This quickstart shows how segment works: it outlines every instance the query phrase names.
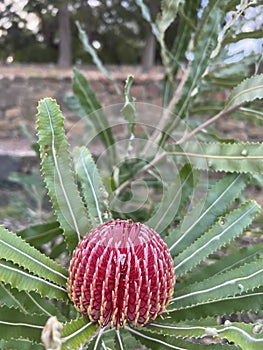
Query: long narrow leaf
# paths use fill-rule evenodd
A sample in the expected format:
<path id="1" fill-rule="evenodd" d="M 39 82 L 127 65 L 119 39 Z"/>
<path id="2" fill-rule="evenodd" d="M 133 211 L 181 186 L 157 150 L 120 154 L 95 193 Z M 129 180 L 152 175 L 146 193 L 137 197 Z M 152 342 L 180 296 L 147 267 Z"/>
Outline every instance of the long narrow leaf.
<path id="1" fill-rule="evenodd" d="M 62 350 L 65 349 L 65 350 L 70 348 L 71 350 L 78 349 L 83 343 L 87 343 L 90 340 L 95 336 L 97 331 L 97 327 L 94 323 L 90 322 L 88 318 L 84 317 L 81 317 L 77 319 L 67 323 L 63 324 L 62 339 L 63 344 L 62 345 Z"/>
<path id="2" fill-rule="evenodd" d="M 173 322 L 178 322 L 186 320 L 198 320 L 210 316 L 214 317 L 234 314 L 240 312 L 257 312 L 263 309 L 263 292 L 262 288 L 258 290 L 251 291 L 246 294 L 229 297 L 225 299 L 217 300 L 210 300 L 205 303 L 198 305 L 193 306 L 186 309 L 182 309 L 173 311 L 174 312 L 169 311 L 169 316 Z M 174 305 L 170 305 L 169 309 L 175 306 Z"/>
<path id="3" fill-rule="evenodd" d="M 12 350 L 16 349 L 23 350 L 43 350 L 45 349 L 43 345 L 41 344 L 34 343 L 31 341 L 27 339 L 12 339 L 8 340 L 0 340 L 0 349 L 3 350 Z"/>
<path id="4" fill-rule="evenodd" d="M 89 42 L 89 39 L 86 33 L 81 27 L 79 22 L 77 20 L 76 24 L 79 32 L 79 37 L 83 45 L 84 50 L 90 54 L 93 60 L 93 61 L 101 72 L 108 78 L 111 80 L 113 80 L 111 73 L 106 69 L 102 62 L 97 54 L 97 53 Z"/>
<path id="5" fill-rule="evenodd" d="M 99 173 L 95 163 L 89 151 L 86 147 L 74 148 L 74 161 L 76 172 L 80 181 L 82 188 L 84 197 L 86 204 L 89 209 L 89 214 L 93 228 L 104 222 L 108 221 L 110 217 L 110 213 L 108 205 L 108 194 L 103 184 Z"/>
<path id="6" fill-rule="evenodd" d="M 178 254 L 192 243 L 206 231 L 213 223 L 217 217 L 223 214 L 229 205 L 240 193 L 243 188 L 244 188 L 247 177 L 246 175 L 229 174 L 219 181 L 212 187 L 208 193 L 204 203 L 202 202 L 187 213 L 179 227 L 172 231 L 172 233 L 167 237 L 166 242 L 168 244 L 171 254 L 174 256 Z"/>
<path id="7" fill-rule="evenodd" d="M 255 332 L 258 329 L 260 333 L 262 330 L 262 325 L 260 324 L 228 323 L 224 326 L 218 326 L 215 321 L 215 319 L 210 319 L 211 325 L 206 321 L 207 325 L 203 325 L 203 322 L 198 321 L 192 322 L 186 323 L 188 322 L 182 323 L 170 324 L 168 319 L 163 322 L 156 322 L 151 325 L 144 327 L 148 330 L 158 334 L 175 336 L 185 338 L 183 337 L 194 338 L 201 338 L 207 335 L 212 335 L 217 338 L 225 338 L 229 341 L 234 341 L 234 344 L 241 347 L 243 349 L 259 350 L 262 349 L 263 337 Z"/>
<path id="8" fill-rule="evenodd" d="M 185 2 L 184 6 L 179 9 L 180 16 L 177 16 L 176 20 L 178 21 L 177 35 L 175 37 L 173 45 L 170 54 L 170 59 L 171 71 L 174 77 L 176 76 L 179 69 L 182 64 L 185 60 L 185 53 L 190 45 L 191 38 L 194 27 L 194 24 L 198 7 L 198 0 L 194 0 L 190 2 Z M 166 77 L 164 81 L 163 96 L 164 103 L 163 104 L 165 108 L 167 106 L 172 96 L 173 92 L 175 88 L 175 83 Z"/>
<path id="9" fill-rule="evenodd" d="M 177 338 L 174 336 L 165 336 L 161 334 L 154 333 L 146 328 L 136 329 L 126 327 L 130 332 L 131 334 L 135 336 L 137 340 L 141 342 L 142 344 L 147 346 L 147 348 L 154 349 L 162 350 L 166 349 L 185 350 L 197 350 L 202 349 L 213 350 L 230 349 L 236 349 L 231 346 L 218 344 L 211 344 L 204 346 L 203 344 L 199 344 L 188 341 L 181 338 Z"/>
<path id="10" fill-rule="evenodd" d="M 187 285 L 194 283 L 199 282 L 207 278 L 207 276 L 213 276 L 241 266 L 245 264 L 253 261 L 260 257 L 263 257 L 263 247 L 260 245 L 250 245 L 237 251 L 232 252 L 230 255 L 226 256 L 222 259 L 217 259 L 214 263 L 206 264 L 203 266 L 199 266 L 192 271 L 191 272 L 184 281 L 176 286 L 176 290 L 183 288 Z"/>
<path id="11" fill-rule="evenodd" d="M 260 258 L 255 261 L 222 274 L 211 277 L 203 281 L 189 285 L 179 291 L 171 301 L 171 305 L 169 309 L 173 310 L 190 307 L 196 305 L 209 303 L 209 301 L 226 299 L 230 297 L 238 296 L 242 294 L 262 286 L 263 284 L 263 259 Z"/>
<path id="12" fill-rule="evenodd" d="M 205 233 L 191 245 L 188 247 L 174 259 L 175 265 L 175 273 L 178 277 L 190 271 L 213 252 L 223 247 L 235 238 L 243 233 L 244 229 L 248 227 L 260 210 L 260 206 L 254 201 L 248 201 L 237 209 L 232 211 L 223 217 L 221 217 L 218 221 L 210 230 Z"/>
<path id="13" fill-rule="evenodd" d="M 20 266 L 38 276 L 44 279 L 46 279 L 59 285 L 64 286 L 66 282 L 67 278 L 67 271 L 61 266 L 40 252 L 35 248 L 26 243 L 22 238 L 2 227 L 0 227 L 0 254 L 1 258 L 10 261 Z"/>
<path id="14" fill-rule="evenodd" d="M 257 75 L 249 78 L 240 83 L 236 88 L 234 88 L 229 98 L 225 107 L 226 110 L 245 103 L 248 102 L 254 101 L 256 99 L 262 99 L 263 97 L 263 74 L 259 75 Z"/>
<path id="15" fill-rule="evenodd" d="M 217 327 L 217 336 L 228 339 L 228 340 L 241 347 L 241 349 L 258 350 L 262 350 L 263 344 L 262 323 L 254 324 L 236 323 L 230 324 L 225 325 L 224 327 Z"/>
<path id="16" fill-rule="evenodd" d="M 72 166 L 69 154 L 69 149 L 64 130 L 64 119 L 58 106 L 53 99 L 47 98 L 39 102 L 38 111 L 38 135 L 42 168 L 49 194 L 59 222 L 64 231 L 65 238 L 70 252 L 76 247 L 78 240 L 90 229 L 90 224 L 83 204 L 77 189 L 72 171 Z"/>
<path id="17" fill-rule="evenodd" d="M 63 321 L 65 318 L 59 311 L 59 310 L 54 304 L 54 302 L 51 303 L 50 301 L 46 299 L 41 297 L 38 293 L 30 292 L 18 291 L 17 289 L 13 289 L 6 285 L 0 282 L 0 295 L 1 305 L 7 305 L 5 306 L 16 308 L 25 314 L 37 314 L 47 316 L 45 317 L 57 316 L 59 320 Z M 67 307 L 67 305 L 63 305 L 63 308 Z"/>
<path id="18" fill-rule="evenodd" d="M 151 226 L 157 233 L 161 234 L 166 227 L 173 223 L 175 216 L 180 205 L 185 192 L 189 192 L 188 190 L 192 188 L 193 184 L 193 172 L 191 166 L 188 164 L 181 170 L 179 176 L 177 176 L 173 184 L 167 188 L 161 202 L 153 216 L 146 222 L 146 225 Z"/>
<path id="19" fill-rule="evenodd" d="M 4 282 L 5 284 L 9 284 L 12 288 L 16 288 L 20 291 L 29 291 L 27 292 L 35 291 L 39 293 L 42 297 L 46 297 L 65 300 L 68 300 L 67 291 L 65 287 L 62 287 L 55 284 L 40 277 L 30 274 L 28 271 L 18 267 L 18 266 L 4 260 L 0 260 L 0 281 Z"/>
<path id="20" fill-rule="evenodd" d="M 126 121 L 128 121 L 129 125 L 130 132 L 133 133 L 135 125 L 136 117 L 136 102 L 135 98 L 131 97 L 130 92 L 130 90 L 134 80 L 134 77 L 131 75 L 129 75 L 126 80 L 125 86 L 124 89 L 124 94 L 125 102 L 123 107 L 121 110 L 121 112 Z"/>
<path id="21" fill-rule="evenodd" d="M 157 38 L 160 44 L 162 60 L 166 70 L 168 76 L 171 81 L 173 80 L 173 74 L 171 70 L 171 60 L 170 55 L 171 55 L 166 46 L 165 39 L 165 34 L 167 30 L 174 21 L 176 19 L 178 11 L 180 7 L 185 1 L 179 0 L 162 0 L 161 3 L 161 9 L 160 13 L 156 17 L 155 25 L 157 30 Z"/>
<path id="22" fill-rule="evenodd" d="M 74 94 L 79 100 L 79 102 L 86 114 L 86 118 L 87 118 L 93 123 L 96 133 L 93 137 L 99 136 L 105 147 L 109 155 L 110 164 L 114 164 L 115 158 L 115 148 L 114 146 L 115 142 L 110 126 L 109 122 L 106 115 L 105 115 L 101 105 L 96 96 L 88 81 L 84 75 L 78 70 L 74 68 L 73 86 L 72 86 Z M 88 142 L 92 140 L 87 140 Z"/>
<path id="23" fill-rule="evenodd" d="M 251 143 L 247 142 L 231 143 L 224 143 L 220 142 L 210 143 L 205 143 L 189 142 L 181 146 L 173 144 L 167 146 L 167 155 L 173 156 L 178 163 L 183 163 L 190 162 L 194 168 L 212 171 L 221 171 L 243 173 L 263 173 L 263 143 Z"/>
<path id="24" fill-rule="evenodd" d="M 27 339 L 35 342 L 40 343 L 41 332 L 45 323 L 46 319 L 45 317 L 36 315 L 27 315 L 20 312 L 16 309 L 14 309 L 3 306 L 4 307 L 0 307 L 0 339 L 6 340 L 24 338 L 22 339 Z"/>
<path id="25" fill-rule="evenodd" d="M 17 232 L 16 232 L 18 236 L 20 236 L 28 243 L 38 249 L 44 248 L 42 246 L 47 243 L 58 238 L 58 237 L 62 235 L 63 231 L 60 226 L 58 222 L 54 221 L 56 222 L 52 222 L 34 225 L 35 226 L 30 226 Z"/>

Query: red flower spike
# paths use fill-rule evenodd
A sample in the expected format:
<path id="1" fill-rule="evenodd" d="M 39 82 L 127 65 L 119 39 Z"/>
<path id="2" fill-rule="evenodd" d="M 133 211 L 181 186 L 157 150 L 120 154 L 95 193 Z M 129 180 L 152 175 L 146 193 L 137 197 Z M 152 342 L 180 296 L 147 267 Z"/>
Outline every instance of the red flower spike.
<path id="1" fill-rule="evenodd" d="M 132 323 L 136 326 L 143 326 L 150 320 L 155 319 L 160 313 L 164 312 L 173 292 L 175 281 L 173 261 L 166 245 L 157 233 L 142 223 L 135 223 L 131 220 L 121 220 L 117 219 L 100 225 L 94 229 L 80 241 L 72 257 L 69 269 L 68 289 L 69 295 L 77 310 L 94 321 L 98 321 L 102 328 L 109 324 L 114 328 L 124 327 L 127 321 Z"/>

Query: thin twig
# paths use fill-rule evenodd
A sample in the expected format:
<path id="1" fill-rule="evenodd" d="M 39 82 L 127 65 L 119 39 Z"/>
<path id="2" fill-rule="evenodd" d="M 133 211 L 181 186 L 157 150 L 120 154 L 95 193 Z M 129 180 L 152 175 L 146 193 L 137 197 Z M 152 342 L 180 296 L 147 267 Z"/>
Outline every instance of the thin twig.
<path id="1" fill-rule="evenodd" d="M 228 114 L 241 107 L 244 104 L 240 104 L 238 105 L 233 107 L 227 110 L 223 110 L 211 118 L 206 121 L 190 132 L 186 134 L 179 140 L 175 143 L 175 144 L 179 145 L 189 140 L 190 139 L 199 132 L 215 122 L 220 118 Z M 116 196 L 118 196 L 122 190 L 126 187 L 136 178 L 143 173 L 147 171 L 152 167 L 155 165 L 167 155 L 167 152 L 164 151 L 158 155 L 150 162 L 143 167 L 137 174 L 121 184 L 116 190 L 115 192 Z"/>
<path id="2" fill-rule="evenodd" d="M 172 114 L 175 107 L 181 96 L 183 87 L 188 77 L 190 69 L 189 66 L 184 70 L 184 73 L 176 90 L 173 96 L 168 105 L 164 110 L 163 114 L 159 123 L 157 127 L 147 142 L 147 143 L 143 152 L 143 155 L 147 154 L 150 146 L 151 148 L 153 143 L 159 143 L 160 140 L 162 135 L 162 132 L 169 119 L 171 114 Z"/>
<path id="3" fill-rule="evenodd" d="M 228 114 L 241 107 L 244 104 L 240 104 L 238 105 L 233 107 L 227 110 L 223 110 L 211 118 L 206 121 L 190 132 L 184 135 L 181 139 L 176 142 L 177 145 L 179 145 L 189 140 L 190 139 L 199 132 L 206 128 L 210 125 L 214 123 L 220 118 Z"/>
<path id="4" fill-rule="evenodd" d="M 144 166 L 141 170 L 136 173 L 135 176 L 132 177 L 121 184 L 115 191 L 116 196 L 118 196 L 121 191 L 126 187 L 136 178 L 141 174 L 147 171 L 160 161 L 162 159 L 163 159 L 166 154 L 166 152 L 163 152 L 158 155 L 150 162 Z"/>

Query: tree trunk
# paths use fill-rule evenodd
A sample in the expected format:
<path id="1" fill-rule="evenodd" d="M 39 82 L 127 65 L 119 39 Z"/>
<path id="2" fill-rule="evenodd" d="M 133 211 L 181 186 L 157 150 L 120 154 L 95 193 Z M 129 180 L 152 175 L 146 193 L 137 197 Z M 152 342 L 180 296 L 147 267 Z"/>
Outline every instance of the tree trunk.
<path id="1" fill-rule="evenodd" d="M 70 19 L 70 15 L 67 6 L 67 2 L 62 2 L 62 4 L 60 8 L 59 9 L 58 15 L 59 35 L 59 45 L 58 62 L 58 66 L 61 68 L 68 68 L 70 67 L 72 62 L 71 43 L 71 36 Z"/>
<path id="2" fill-rule="evenodd" d="M 149 32 L 145 40 L 146 41 L 142 56 L 142 70 L 143 72 L 147 72 L 151 69 L 155 62 L 155 55 L 156 43 L 154 35 L 149 31 Z"/>
<path id="3" fill-rule="evenodd" d="M 156 41 L 155 37 L 152 32 L 151 28 L 148 24 L 148 27 L 146 31 L 145 42 L 145 46 L 142 55 L 141 63 L 142 67 L 142 70 L 145 72 L 149 71 L 153 66 L 155 62 L 156 45 Z M 160 1 L 158 0 L 151 0 L 149 4 L 149 7 L 152 19 L 155 20 L 155 19 L 160 7 Z"/>

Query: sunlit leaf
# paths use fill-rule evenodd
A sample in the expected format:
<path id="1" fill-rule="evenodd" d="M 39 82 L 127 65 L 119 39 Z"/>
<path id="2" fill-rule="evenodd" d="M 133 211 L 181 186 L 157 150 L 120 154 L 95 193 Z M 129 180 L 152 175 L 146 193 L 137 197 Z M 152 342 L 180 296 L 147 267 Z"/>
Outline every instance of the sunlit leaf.
<path id="1" fill-rule="evenodd" d="M 225 107 L 226 110 L 245 103 L 248 102 L 254 101 L 256 99 L 262 99 L 263 97 L 263 74 L 259 75 L 253 76 L 245 80 L 236 87 L 233 90 L 229 98 Z"/>

